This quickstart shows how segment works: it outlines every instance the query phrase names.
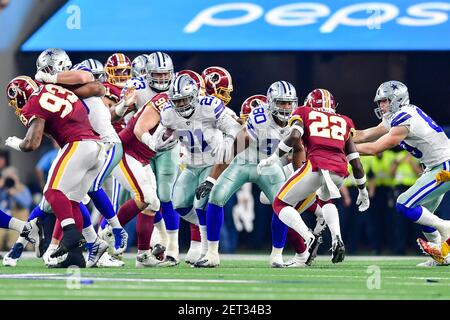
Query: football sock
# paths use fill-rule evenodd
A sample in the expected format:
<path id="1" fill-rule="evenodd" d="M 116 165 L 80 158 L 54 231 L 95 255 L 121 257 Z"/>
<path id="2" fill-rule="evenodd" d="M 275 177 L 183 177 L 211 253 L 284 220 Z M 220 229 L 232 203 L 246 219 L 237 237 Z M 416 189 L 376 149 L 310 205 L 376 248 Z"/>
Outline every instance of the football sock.
<path id="1" fill-rule="evenodd" d="M 284 248 L 286 241 L 287 232 L 288 228 L 279 218 L 275 213 L 273 213 L 272 218 L 271 228 L 272 232 L 272 246 L 276 248 Z"/>
<path id="2" fill-rule="evenodd" d="M 69 224 L 75 223 L 72 206 L 70 201 L 60 190 L 52 189 L 48 189 L 44 195 L 46 199 L 49 203 L 56 217 L 60 222 L 63 228 L 64 227 Z"/>
<path id="3" fill-rule="evenodd" d="M 172 202 L 168 201 L 170 202 L 161 202 L 161 206 L 162 216 L 165 222 L 165 223 L 167 230 L 178 230 L 179 228 L 180 217 L 174 209 L 173 210 Z"/>
<path id="4" fill-rule="evenodd" d="M 325 221 L 329 228 L 331 235 L 332 240 L 334 240 L 338 235 L 342 240 L 340 228 L 339 216 L 337 208 L 334 204 L 328 203 L 322 207 L 322 211 L 324 216 Z"/>
<path id="5" fill-rule="evenodd" d="M 138 245 L 138 250 L 147 251 L 150 249 L 150 241 L 151 235 L 153 231 L 153 224 L 154 216 L 147 215 L 140 212 L 137 217 L 136 230 Z"/>
<path id="6" fill-rule="evenodd" d="M 306 248 L 306 246 L 304 240 L 296 231 L 291 228 L 288 228 L 288 234 L 287 236 L 291 245 L 293 246 L 296 253 L 299 254 L 305 252 Z"/>
<path id="7" fill-rule="evenodd" d="M 297 210 L 290 206 L 285 206 L 284 208 L 280 210 L 279 217 L 281 221 L 282 221 L 291 228 L 295 230 L 298 233 L 305 239 L 309 239 L 312 235 L 308 228 L 300 216 Z"/>
<path id="8" fill-rule="evenodd" d="M 123 227 L 124 226 L 130 221 L 137 215 L 138 215 L 141 210 L 137 207 L 136 202 L 132 199 L 131 199 L 127 201 L 121 206 L 117 215 L 120 223 Z"/>
<path id="9" fill-rule="evenodd" d="M 191 244 L 194 240 L 194 242 L 201 242 L 201 236 L 199 226 L 195 224 L 191 223 L 190 224 L 190 234 Z"/>
<path id="10" fill-rule="evenodd" d="M 116 214 L 110 200 L 105 191 L 101 188 L 96 191 L 94 191 L 88 192 L 88 194 L 95 206 L 99 211 L 106 219 L 110 219 L 114 217 Z"/>
<path id="11" fill-rule="evenodd" d="M 80 211 L 82 215 L 83 219 L 83 229 L 87 228 L 92 225 L 91 220 L 90 213 L 86 206 L 82 203 L 80 203 L 79 208 L 80 206 Z"/>
<path id="12" fill-rule="evenodd" d="M 220 232 L 224 219 L 224 208 L 211 203 L 209 203 L 207 207 L 206 214 L 206 223 L 207 231 L 208 247 L 210 248 L 209 242 L 218 242 L 220 238 Z M 217 246 L 218 249 L 218 243 Z"/>
<path id="13" fill-rule="evenodd" d="M 9 225 L 12 218 L 12 217 L 7 214 L 1 210 L 0 211 L 0 227 L 5 229 L 9 229 Z"/>

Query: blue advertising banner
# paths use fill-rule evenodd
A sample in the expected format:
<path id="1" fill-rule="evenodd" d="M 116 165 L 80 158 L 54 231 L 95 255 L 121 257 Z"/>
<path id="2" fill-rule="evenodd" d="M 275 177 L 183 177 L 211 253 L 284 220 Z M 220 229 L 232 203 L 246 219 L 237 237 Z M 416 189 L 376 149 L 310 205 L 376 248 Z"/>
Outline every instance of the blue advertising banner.
<path id="1" fill-rule="evenodd" d="M 363 1 L 340 0 L 324 1 L 281 1 L 263 0 L 256 1 L 198 0 L 134 0 L 130 1 L 116 0 L 70 0 L 23 44 L 22 51 L 39 51 L 52 46 L 75 51 L 151 51 L 156 50 L 179 51 L 239 51 L 344 50 L 450 50 L 450 24 L 448 20 L 450 1 L 397 0 Z"/>

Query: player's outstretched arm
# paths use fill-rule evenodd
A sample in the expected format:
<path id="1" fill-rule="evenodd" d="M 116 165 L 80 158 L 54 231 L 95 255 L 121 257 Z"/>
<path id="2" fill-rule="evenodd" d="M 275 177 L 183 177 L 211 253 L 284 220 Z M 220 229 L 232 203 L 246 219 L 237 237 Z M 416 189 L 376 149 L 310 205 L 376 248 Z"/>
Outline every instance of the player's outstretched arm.
<path id="1" fill-rule="evenodd" d="M 154 128 L 159 124 L 160 120 L 160 115 L 158 111 L 151 105 L 146 105 L 142 113 L 137 121 L 133 131 L 136 137 L 142 142 L 148 146 L 151 150 L 156 150 L 157 139 L 156 135 L 149 134 L 149 131 Z"/>
<path id="2" fill-rule="evenodd" d="M 15 137 L 9 137 L 6 141 L 6 145 L 14 149 L 19 151 L 28 152 L 36 150 L 40 146 L 44 132 L 45 120 L 40 118 L 36 118 L 32 121 L 24 139 L 22 139 Z"/>
<path id="3" fill-rule="evenodd" d="M 136 91 L 135 87 L 131 87 L 127 88 L 124 94 L 124 98 L 120 100 L 117 104 L 110 105 L 109 109 L 111 114 L 112 121 L 114 121 L 118 120 L 123 117 L 126 113 L 134 109 L 137 98 Z M 151 101 L 146 104 L 148 105 L 152 103 Z"/>
<path id="4" fill-rule="evenodd" d="M 52 75 L 48 73 L 42 71 L 38 71 L 35 76 L 35 79 L 42 82 L 49 83 L 65 85 L 70 85 L 85 84 L 93 81 L 94 77 L 92 73 L 82 70 L 69 70 Z"/>
<path id="5" fill-rule="evenodd" d="M 70 90 L 76 94 L 79 98 L 84 99 L 92 97 L 100 97 L 104 96 L 106 91 L 104 86 L 103 85 L 103 84 L 98 81 L 94 81 L 81 85 L 73 85 L 75 86 L 65 85 L 64 87 Z"/>
<path id="6" fill-rule="evenodd" d="M 356 130 L 353 138 L 353 142 L 357 144 L 360 143 L 371 142 L 375 140 L 388 133 L 388 131 L 381 122 L 378 126 L 362 130 Z"/>
<path id="7" fill-rule="evenodd" d="M 363 155 L 375 155 L 379 153 L 392 148 L 400 144 L 400 142 L 406 138 L 409 132 L 405 126 L 397 126 L 399 127 L 394 127 L 386 134 L 374 142 L 364 143 L 356 145 L 356 148 L 359 153 Z"/>
<path id="8" fill-rule="evenodd" d="M 360 156 L 353 141 L 351 135 L 346 143 L 345 148 L 347 159 L 351 166 L 352 166 L 353 174 L 356 183 L 358 187 L 359 193 L 356 203 L 360 212 L 362 212 L 368 209 L 370 205 L 369 195 L 366 186 L 366 177 L 365 172 L 360 160 Z"/>

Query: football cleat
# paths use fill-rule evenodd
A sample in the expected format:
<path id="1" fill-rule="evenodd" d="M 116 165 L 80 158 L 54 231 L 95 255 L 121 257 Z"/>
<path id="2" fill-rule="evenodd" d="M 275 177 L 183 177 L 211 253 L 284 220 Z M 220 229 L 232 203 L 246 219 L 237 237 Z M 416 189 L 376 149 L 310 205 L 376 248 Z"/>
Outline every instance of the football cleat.
<path id="1" fill-rule="evenodd" d="M 151 267 L 155 267 L 161 262 L 155 258 L 150 252 L 143 252 L 145 253 L 138 254 L 136 258 L 135 267 L 138 268 Z"/>
<path id="2" fill-rule="evenodd" d="M 420 267 L 431 267 L 442 266 L 446 266 L 449 264 L 441 264 L 437 262 L 433 259 L 428 259 L 427 261 L 420 263 L 415 266 Z"/>
<path id="3" fill-rule="evenodd" d="M 220 264 L 220 259 L 218 254 L 214 254 L 207 253 L 204 257 L 200 258 L 194 265 L 194 267 L 201 268 L 211 268 L 218 267 Z"/>
<path id="4" fill-rule="evenodd" d="M 419 246 L 424 253 L 429 255 L 439 264 L 445 264 L 449 257 L 450 250 L 450 246 L 445 242 L 440 246 L 439 245 L 435 245 L 422 239 L 418 238 L 417 242 Z"/>
<path id="5" fill-rule="evenodd" d="M 177 259 L 171 256 L 167 255 L 164 260 L 159 262 L 157 265 L 157 267 L 173 267 L 178 265 L 180 261 Z"/>
<path id="6" fill-rule="evenodd" d="M 287 261 L 284 265 L 285 267 L 292 268 L 298 268 L 307 267 L 306 261 L 307 261 L 309 256 L 309 252 L 306 250 L 302 253 L 296 253 L 294 257 Z"/>
<path id="7" fill-rule="evenodd" d="M 19 243 L 15 243 L 9 252 L 4 256 L 3 260 L 3 264 L 4 266 L 8 266 L 15 267 L 17 264 L 17 262 L 22 254 L 24 248 L 23 244 Z"/>
<path id="8" fill-rule="evenodd" d="M 59 244 L 55 251 L 49 256 L 52 258 L 56 258 L 70 252 L 71 251 L 76 248 L 82 248 L 86 243 L 86 241 L 81 234 L 76 228 L 74 223 L 70 228 L 68 228 L 64 231 L 62 239 Z M 77 261 L 80 260 L 76 257 L 72 258 Z"/>
<path id="9" fill-rule="evenodd" d="M 44 250 L 43 236 L 44 236 L 43 228 L 42 223 L 40 218 L 36 218 L 26 223 L 20 234 L 20 236 L 24 238 L 31 243 L 34 244 L 36 257 L 42 257 Z"/>
<path id="10" fill-rule="evenodd" d="M 86 267 L 89 268 L 94 267 L 97 263 L 103 254 L 107 251 L 108 247 L 109 247 L 107 242 L 97 237 L 97 238 L 94 243 L 88 243 L 85 245 L 88 250 L 88 254 L 86 260 Z"/>
<path id="11" fill-rule="evenodd" d="M 309 266 L 310 266 L 317 255 L 318 249 L 320 245 L 323 241 L 322 236 L 319 235 L 317 236 L 312 235 L 312 236 L 307 243 L 307 247 L 309 254 L 309 256 L 306 262 L 305 263 Z"/>
<path id="12" fill-rule="evenodd" d="M 155 256 L 157 260 L 162 261 L 164 260 L 165 256 L 166 247 L 161 244 L 157 243 L 152 249 L 151 253 Z"/>
<path id="13" fill-rule="evenodd" d="M 191 265 L 195 264 L 195 262 L 199 260 L 201 256 L 201 251 L 202 247 L 201 246 L 201 242 L 195 241 L 191 241 L 191 244 L 189 249 L 185 257 L 184 261 L 189 264 Z"/>
<path id="14" fill-rule="evenodd" d="M 273 255 L 271 253 L 270 258 L 270 264 L 271 268 L 283 268 L 285 265 L 281 254 Z"/>
<path id="15" fill-rule="evenodd" d="M 324 231 L 327 226 L 325 221 L 323 217 L 318 217 L 316 221 L 316 224 L 313 233 L 317 236 L 321 235 L 323 231 Z"/>
<path id="16" fill-rule="evenodd" d="M 124 266 L 124 262 L 108 254 L 108 252 L 105 252 L 100 258 L 96 266 L 99 267 L 107 268 L 116 267 L 120 267 Z"/>
<path id="17" fill-rule="evenodd" d="M 126 250 L 127 247 L 128 235 L 124 228 L 112 228 L 112 234 L 114 238 L 114 242 L 112 246 L 112 250 L 114 255 L 118 255 L 122 253 Z"/>
<path id="18" fill-rule="evenodd" d="M 51 258 L 50 255 L 57 249 L 55 248 L 50 248 L 50 246 L 44 254 L 43 254 L 42 258 L 46 266 L 50 268 L 53 267 L 55 267 L 58 263 L 63 261 L 67 258 L 67 254 L 64 255 L 57 258 Z"/>
<path id="19" fill-rule="evenodd" d="M 332 260 L 330 260 L 334 263 L 339 263 L 343 261 L 345 257 L 345 247 L 342 241 L 339 236 L 336 236 L 336 239 L 333 241 L 332 248 L 330 249 L 332 253 Z"/>
<path id="20" fill-rule="evenodd" d="M 68 252 L 66 258 L 62 261 L 57 263 L 56 265 L 48 266 L 50 268 L 66 268 L 74 266 L 76 266 L 80 268 L 85 268 L 86 266 L 86 262 L 83 256 L 82 251 L 83 253 L 83 248 L 81 247 L 75 247 Z"/>

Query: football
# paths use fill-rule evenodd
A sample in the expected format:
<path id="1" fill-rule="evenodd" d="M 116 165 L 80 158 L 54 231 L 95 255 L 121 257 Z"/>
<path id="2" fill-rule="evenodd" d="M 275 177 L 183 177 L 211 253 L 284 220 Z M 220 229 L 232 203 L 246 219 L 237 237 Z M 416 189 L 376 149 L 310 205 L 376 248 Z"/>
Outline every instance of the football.
<path id="1" fill-rule="evenodd" d="M 164 132 L 162 136 L 162 140 L 165 141 L 173 134 L 174 130 L 169 128 L 167 128 Z"/>

